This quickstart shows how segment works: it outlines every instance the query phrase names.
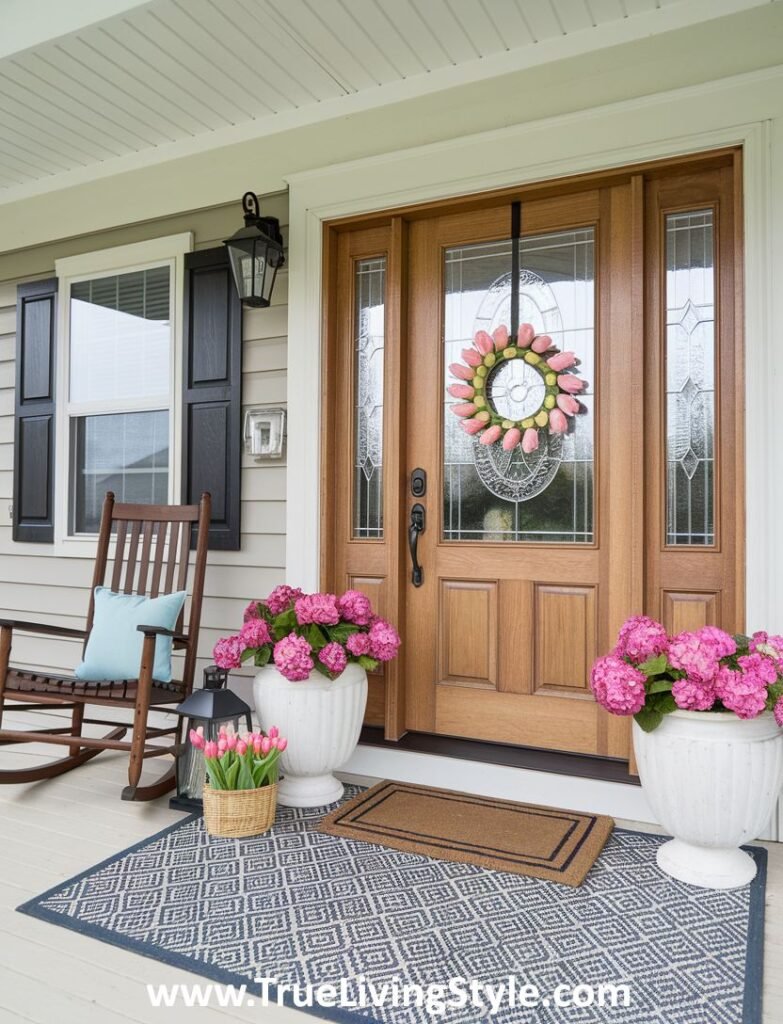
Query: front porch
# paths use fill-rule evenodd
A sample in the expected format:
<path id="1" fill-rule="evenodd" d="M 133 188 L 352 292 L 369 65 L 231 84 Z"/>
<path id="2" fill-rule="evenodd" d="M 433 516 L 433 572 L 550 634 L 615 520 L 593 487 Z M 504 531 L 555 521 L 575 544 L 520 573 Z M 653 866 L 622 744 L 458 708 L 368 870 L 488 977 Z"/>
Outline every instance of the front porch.
<path id="1" fill-rule="evenodd" d="M 0 788 L 0 815 L 3 821 L 3 842 L 0 848 L 0 944 L 4 953 L 0 971 L 0 1021 L 49 1024 L 54 1006 L 63 1024 L 120 1024 L 128 1021 L 151 1024 L 184 1012 L 151 1007 L 146 985 L 205 984 L 204 977 L 102 943 L 85 935 L 65 932 L 39 920 L 12 912 L 16 906 L 183 818 L 168 808 L 166 799 L 143 805 L 120 803 L 117 796 L 125 780 L 126 762 L 123 756 L 108 752 L 79 771 L 44 784 Z M 769 855 L 764 957 L 763 1024 L 778 1024 L 783 1014 L 783 979 L 777 968 L 783 956 L 783 846 L 778 843 L 762 843 Z M 313 1018 L 293 1009 L 248 1007 L 234 1008 L 218 1007 L 214 998 L 210 1006 L 187 1010 L 187 1016 L 207 1024 L 220 1021 L 263 1021 L 304 1024 Z M 0 768 L 16 767 L 46 755 L 43 751 L 0 750 Z M 11 728 L 29 727 L 30 715 L 12 710 L 8 716 Z M 617 818 L 617 826 L 655 832 L 654 826 Z M 375 780 L 351 775 L 345 779 L 367 784 Z"/>

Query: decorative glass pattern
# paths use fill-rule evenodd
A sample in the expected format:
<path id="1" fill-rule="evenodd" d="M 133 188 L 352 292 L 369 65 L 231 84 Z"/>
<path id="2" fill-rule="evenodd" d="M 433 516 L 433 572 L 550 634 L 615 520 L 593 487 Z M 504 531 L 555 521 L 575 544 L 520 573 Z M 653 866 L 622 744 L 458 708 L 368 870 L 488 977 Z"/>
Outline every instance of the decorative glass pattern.
<path id="1" fill-rule="evenodd" d="M 386 261 L 384 257 L 359 260 L 355 263 L 354 416 L 354 460 L 353 537 L 361 539 L 378 539 L 383 537 L 383 400 Z"/>
<path id="2" fill-rule="evenodd" d="M 589 384 L 580 399 L 586 411 L 575 418 L 571 430 L 563 437 L 541 433 L 539 451 L 526 456 L 519 446 L 509 454 L 499 444 L 484 446 L 464 433 L 449 408 L 454 400 L 447 393 L 449 364 L 459 360 L 461 349 L 470 345 L 477 329 L 491 330 L 510 321 L 511 289 L 511 240 L 475 244 L 448 249 L 445 254 L 444 453 L 444 539 L 464 541 L 515 541 L 569 543 L 592 543 L 594 538 L 593 512 L 594 294 L 594 230 L 590 228 L 544 234 L 520 239 L 519 322 L 531 322 L 539 333 L 549 333 L 558 349 L 575 351 L 581 361 L 580 374 Z M 498 407 L 523 410 L 534 397 L 528 391 L 538 383 L 521 365 L 502 367 L 488 383 Z"/>
<path id="3" fill-rule="evenodd" d="M 715 340 L 713 211 L 703 210 L 666 215 L 666 386 L 667 408 L 666 438 L 667 466 L 667 513 L 666 542 L 673 545 L 712 545 L 715 541 L 714 514 L 714 448 Z"/>

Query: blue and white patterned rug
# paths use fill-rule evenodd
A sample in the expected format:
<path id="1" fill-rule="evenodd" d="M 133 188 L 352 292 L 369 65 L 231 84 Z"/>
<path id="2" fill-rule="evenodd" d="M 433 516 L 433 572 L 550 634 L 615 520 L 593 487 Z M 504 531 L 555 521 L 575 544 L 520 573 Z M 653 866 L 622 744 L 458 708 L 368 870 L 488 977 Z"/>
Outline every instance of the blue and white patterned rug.
<path id="1" fill-rule="evenodd" d="M 247 840 L 210 839 L 200 818 L 186 819 L 19 907 L 20 911 L 200 975 L 222 985 L 247 985 L 247 992 L 259 998 L 264 989 L 253 979 L 276 978 L 281 1002 L 293 1006 L 295 992 L 282 993 L 282 986 L 300 984 L 299 998 L 306 996 L 305 984 L 343 983 L 358 1007 L 316 1005 L 307 1012 L 336 1021 L 411 1024 L 442 1020 L 448 1024 L 616 1024 L 760 1024 L 766 851 L 751 847 L 760 869 L 753 885 L 729 893 L 699 890 L 665 877 L 654 864 L 660 837 L 616 829 L 582 887 L 576 889 L 523 876 L 493 872 L 472 865 L 447 862 L 318 833 L 314 828 L 326 811 L 280 808 L 273 832 Z M 629 986 L 630 1006 L 600 1005 L 599 985 Z M 569 999 L 574 986 L 589 986 L 577 998 L 593 1005 L 556 1006 L 555 999 Z M 515 1006 L 503 992 L 512 976 L 516 985 Z M 417 1005 L 419 986 L 431 1009 Z M 452 982 L 453 992 L 428 988 Z M 323 1003 L 331 1002 L 330 992 L 318 991 Z M 367 1005 L 373 994 L 384 1006 Z M 407 984 L 409 1005 L 401 1005 Z"/>

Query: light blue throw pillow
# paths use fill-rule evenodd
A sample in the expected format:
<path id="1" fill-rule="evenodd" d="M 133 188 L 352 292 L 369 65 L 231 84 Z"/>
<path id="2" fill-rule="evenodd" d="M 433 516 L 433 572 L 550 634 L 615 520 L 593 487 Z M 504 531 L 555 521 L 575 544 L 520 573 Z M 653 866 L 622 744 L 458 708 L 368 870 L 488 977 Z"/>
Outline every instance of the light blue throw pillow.
<path id="1" fill-rule="evenodd" d="M 93 625 L 83 659 L 75 671 L 76 678 L 87 681 L 138 679 L 144 635 L 136 629 L 140 625 L 160 626 L 173 631 L 186 597 L 186 591 L 181 591 L 155 598 L 114 592 L 101 586 L 95 588 L 95 609 Z M 161 682 L 171 682 L 171 665 L 172 641 L 171 637 L 157 636 L 156 642 L 153 678 Z"/>

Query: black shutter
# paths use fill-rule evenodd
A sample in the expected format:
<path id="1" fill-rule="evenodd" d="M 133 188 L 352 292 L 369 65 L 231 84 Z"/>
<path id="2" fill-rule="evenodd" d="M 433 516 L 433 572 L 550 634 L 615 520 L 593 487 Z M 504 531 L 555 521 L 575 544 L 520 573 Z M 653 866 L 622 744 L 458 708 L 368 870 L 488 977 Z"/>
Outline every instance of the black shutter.
<path id="1" fill-rule="evenodd" d="M 197 503 L 202 492 L 209 491 L 212 497 L 212 517 L 209 535 L 209 549 L 240 550 L 240 485 L 242 434 L 241 413 L 242 309 L 233 280 L 225 247 L 188 253 L 185 258 L 184 323 L 184 363 L 183 502 Z"/>
<path id="2" fill-rule="evenodd" d="M 13 539 L 19 542 L 52 543 L 54 538 L 54 510 L 55 358 L 57 278 L 49 280 L 19 284 L 17 291 L 16 328 L 16 380 L 13 507 Z"/>

